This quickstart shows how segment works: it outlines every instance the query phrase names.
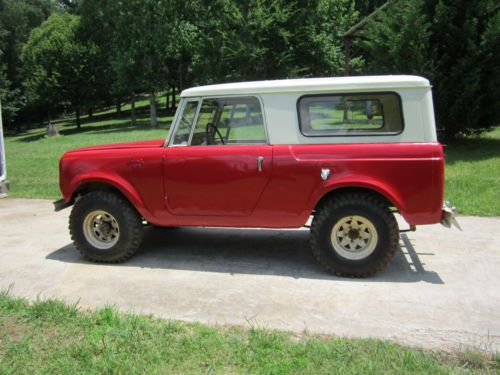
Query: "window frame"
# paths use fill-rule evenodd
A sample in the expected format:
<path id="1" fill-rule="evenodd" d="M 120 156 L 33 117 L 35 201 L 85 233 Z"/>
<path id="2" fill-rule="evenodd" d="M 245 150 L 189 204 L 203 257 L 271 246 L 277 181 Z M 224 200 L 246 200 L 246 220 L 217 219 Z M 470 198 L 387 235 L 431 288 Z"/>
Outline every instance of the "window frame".
<path id="1" fill-rule="evenodd" d="M 239 143 L 219 145 L 210 145 L 210 147 L 215 146 L 249 146 L 253 145 L 257 146 L 262 145 L 269 145 L 269 136 L 267 122 L 265 114 L 264 105 L 261 97 L 257 95 L 247 95 L 226 95 L 216 96 L 212 95 L 210 96 L 196 97 L 199 101 L 197 110 L 195 118 L 192 127 L 189 139 L 188 146 L 192 146 L 191 143 L 197 123 L 199 115 L 200 110 L 204 100 L 217 99 L 226 99 L 249 98 L 255 98 L 259 103 L 261 111 L 266 140 L 261 143 Z M 198 147 L 201 145 L 196 145 L 194 147 Z"/>
<path id="2" fill-rule="evenodd" d="M 313 138 L 322 137 L 346 137 L 381 136 L 395 136 L 401 134 L 405 128 L 404 113 L 402 99 L 398 92 L 390 91 L 375 91 L 361 92 L 357 91 L 355 92 L 329 92 L 318 94 L 309 94 L 301 95 L 297 100 L 296 104 L 298 124 L 300 133 L 305 137 Z M 341 133 L 337 133 L 331 130 L 324 130 L 315 132 L 315 134 L 308 134 L 304 130 L 303 124 L 301 118 L 301 100 L 305 98 L 318 97 L 345 96 L 383 95 L 386 95 L 391 94 L 395 95 L 399 103 L 401 120 L 401 128 L 398 132 L 392 131 L 387 132 L 375 131 L 358 132 L 353 131 L 349 133 L 345 132 Z M 383 119 L 384 123 L 385 126 L 385 119 Z"/>

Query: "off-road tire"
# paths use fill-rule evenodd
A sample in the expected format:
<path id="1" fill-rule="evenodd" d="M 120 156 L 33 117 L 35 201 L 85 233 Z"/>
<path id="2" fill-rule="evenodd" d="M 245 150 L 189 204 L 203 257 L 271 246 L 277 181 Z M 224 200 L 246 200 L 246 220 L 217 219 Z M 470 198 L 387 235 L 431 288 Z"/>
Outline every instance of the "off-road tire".
<path id="1" fill-rule="evenodd" d="M 142 220 L 140 216 L 130 203 L 116 193 L 105 191 L 94 191 L 86 194 L 77 200 L 71 212 L 69 222 L 69 228 L 72 239 L 77 249 L 83 257 L 95 262 L 114 263 L 124 262 L 136 253 L 142 241 L 143 233 L 143 229 Z M 84 233 L 84 221 L 88 214 L 96 210 L 103 210 L 110 213 L 117 220 L 120 230 L 120 234 L 118 240 L 115 245 L 108 249 L 100 249 L 93 246 L 87 240 Z"/>
<path id="2" fill-rule="evenodd" d="M 340 276 L 364 278 L 370 276 L 385 269 L 392 260 L 398 248 L 399 234 L 397 221 L 388 207 L 379 200 L 369 195 L 354 193 L 341 195 L 325 202 L 316 210 L 310 231 L 310 243 L 313 255 L 322 266 L 335 275 Z M 358 215 L 367 218 L 373 225 L 377 231 L 378 239 L 375 248 L 371 254 L 362 259 L 356 260 L 348 259 L 340 255 L 334 247 L 331 238 L 332 231 L 337 222 L 349 215 Z"/>

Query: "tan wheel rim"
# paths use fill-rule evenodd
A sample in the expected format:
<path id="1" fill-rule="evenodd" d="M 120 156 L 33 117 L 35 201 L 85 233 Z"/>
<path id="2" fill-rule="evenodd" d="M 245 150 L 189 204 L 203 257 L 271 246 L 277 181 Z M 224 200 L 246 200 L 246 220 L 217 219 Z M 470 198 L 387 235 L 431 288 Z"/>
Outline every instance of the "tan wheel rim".
<path id="1" fill-rule="evenodd" d="M 83 232 L 87 242 L 97 249 L 104 250 L 111 248 L 118 242 L 120 235 L 119 225 L 115 218 L 108 212 L 101 210 L 91 211 L 85 218 L 83 225 Z"/>
<path id="2" fill-rule="evenodd" d="M 331 242 L 334 249 L 338 254 L 344 258 L 351 260 L 360 260 L 368 257 L 376 248 L 378 241 L 378 234 L 372 222 L 363 216 L 347 216 L 340 219 L 334 226 L 331 232 Z"/>

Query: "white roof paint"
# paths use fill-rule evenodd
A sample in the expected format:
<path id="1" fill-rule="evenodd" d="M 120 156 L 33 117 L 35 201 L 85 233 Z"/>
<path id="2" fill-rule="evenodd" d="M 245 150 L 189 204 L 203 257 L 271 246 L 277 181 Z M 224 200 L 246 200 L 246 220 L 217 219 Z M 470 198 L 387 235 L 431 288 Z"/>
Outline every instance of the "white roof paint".
<path id="1" fill-rule="evenodd" d="M 388 75 L 384 76 L 358 76 L 326 78 L 312 78 L 243 82 L 201 86 L 187 89 L 181 92 L 181 97 L 215 96 L 218 95 L 238 95 L 304 92 L 302 93 L 335 91 L 372 90 L 383 91 L 389 89 L 393 89 L 423 87 L 430 87 L 429 81 L 422 77 L 406 75 Z"/>

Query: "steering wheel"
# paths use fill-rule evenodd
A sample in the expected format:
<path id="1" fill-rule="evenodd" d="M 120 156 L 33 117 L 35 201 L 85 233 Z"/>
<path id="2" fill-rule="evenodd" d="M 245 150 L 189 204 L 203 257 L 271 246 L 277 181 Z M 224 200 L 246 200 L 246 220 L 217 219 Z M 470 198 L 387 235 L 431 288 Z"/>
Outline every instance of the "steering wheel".
<path id="1" fill-rule="evenodd" d="M 225 144 L 224 139 L 221 134 L 219 130 L 215 124 L 211 122 L 208 122 L 206 126 L 206 134 L 207 144 L 213 144 L 212 138 L 213 138 L 216 132 L 218 136 L 219 136 L 220 140 L 223 145 Z"/>

